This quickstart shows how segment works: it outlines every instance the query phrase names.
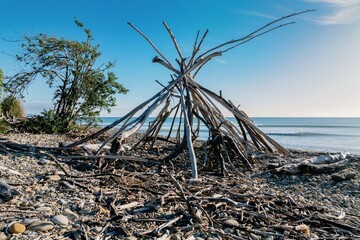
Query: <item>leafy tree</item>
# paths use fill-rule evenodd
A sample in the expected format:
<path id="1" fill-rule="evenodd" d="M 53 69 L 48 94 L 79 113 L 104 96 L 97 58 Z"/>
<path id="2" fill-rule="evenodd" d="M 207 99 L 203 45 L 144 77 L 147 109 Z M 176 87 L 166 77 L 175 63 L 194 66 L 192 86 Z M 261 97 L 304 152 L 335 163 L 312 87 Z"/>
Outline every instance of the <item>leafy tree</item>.
<path id="1" fill-rule="evenodd" d="M 128 90 L 121 84 L 117 82 L 117 76 L 109 70 L 113 67 L 113 63 L 102 64 L 98 64 L 96 60 L 100 57 L 99 45 L 93 45 L 93 38 L 89 29 L 84 28 L 82 23 L 75 19 L 75 23 L 79 28 L 83 29 L 86 35 L 86 41 L 79 41 L 49 36 L 45 34 L 39 34 L 31 37 L 25 36 L 24 42 L 21 46 L 22 54 L 16 56 L 19 61 L 25 66 L 24 70 L 6 79 L 5 85 L 5 89 L 13 94 L 18 94 L 22 97 L 24 97 L 23 93 L 34 80 L 45 80 L 48 86 L 55 89 L 53 99 L 54 106 L 52 116 L 66 129 L 76 121 L 86 121 L 90 123 L 95 123 L 100 111 L 104 109 L 110 112 L 111 107 L 115 106 L 116 100 L 114 96 L 117 92 L 125 94 Z"/>

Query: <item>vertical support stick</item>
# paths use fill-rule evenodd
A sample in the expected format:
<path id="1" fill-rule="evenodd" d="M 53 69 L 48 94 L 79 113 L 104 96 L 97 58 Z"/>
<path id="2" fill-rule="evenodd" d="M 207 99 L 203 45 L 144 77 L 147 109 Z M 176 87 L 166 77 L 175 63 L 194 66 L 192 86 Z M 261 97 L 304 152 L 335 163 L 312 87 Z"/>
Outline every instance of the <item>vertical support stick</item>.
<path id="1" fill-rule="evenodd" d="M 192 179 L 196 180 L 198 179 L 197 166 L 197 162 L 196 157 L 193 146 L 192 139 L 192 131 L 191 131 L 189 122 L 187 109 L 185 105 L 183 88 L 180 84 L 179 88 L 181 95 L 181 102 L 182 108 L 184 115 L 185 135 L 187 139 L 187 145 L 190 159 L 192 171 Z"/>

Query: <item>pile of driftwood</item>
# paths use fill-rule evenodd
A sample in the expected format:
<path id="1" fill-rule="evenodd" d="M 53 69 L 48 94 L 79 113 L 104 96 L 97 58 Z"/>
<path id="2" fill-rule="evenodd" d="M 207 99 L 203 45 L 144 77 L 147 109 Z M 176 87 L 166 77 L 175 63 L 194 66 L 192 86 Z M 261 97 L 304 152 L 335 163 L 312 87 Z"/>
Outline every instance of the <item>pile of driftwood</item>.
<path id="1" fill-rule="evenodd" d="M 311 11 L 311 10 L 292 14 L 273 21 L 267 24 L 244 37 L 228 41 L 205 51 L 201 52 L 202 45 L 208 33 L 208 30 L 201 36 L 198 30 L 191 56 L 185 57 L 182 52 L 173 33 L 166 23 L 163 23 L 174 45 L 179 57 L 174 64 L 166 58 L 158 48 L 151 42 L 149 38 L 133 25 L 129 23 L 153 48 L 160 55 L 153 58 L 153 63 L 158 63 L 170 70 L 172 79 L 168 84 L 164 85 L 162 90 L 113 123 L 94 134 L 82 140 L 66 146 L 68 149 L 87 142 L 112 128 L 117 127 L 117 131 L 102 143 L 95 153 L 97 156 L 108 143 L 112 143 L 111 152 L 115 154 L 126 151 L 123 144 L 128 137 L 137 132 L 142 128 L 151 114 L 157 109 L 157 116 L 147 128 L 142 138 L 137 141 L 130 149 L 134 150 L 145 147 L 152 149 L 157 141 L 165 141 L 173 143 L 175 149 L 163 159 L 167 161 L 172 159 L 185 150 L 187 150 L 191 164 L 193 180 L 198 178 L 197 159 L 192 142 L 198 137 L 200 130 L 200 124 L 205 125 L 208 130 L 208 140 L 204 146 L 206 158 L 210 154 L 216 165 L 221 165 L 223 176 L 226 172 L 225 165 L 227 163 L 232 165 L 234 161 L 241 160 L 251 169 L 251 157 L 255 151 L 272 152 L 279 152 L 286 155 L 288 151 L 261 131 L 245 113 L 228 100 L 201 85 L 195 81 L 195 76 L 210 60 L 221 55 L 226 52 L 269 32 L 292 23 L 288 22 L 274 25 L 291 17 Z M 168 119 L 173 119 L 169 132 L 166 136 L 159 136 L 163 125 Z M 236 119 L 237 125 L 225 118 L 219 106 L 225 108 Z M 170 140 L 170 136 L 176 136 L 175 140 Z M 175 124 L 176 118 L 180 121 Z"/>

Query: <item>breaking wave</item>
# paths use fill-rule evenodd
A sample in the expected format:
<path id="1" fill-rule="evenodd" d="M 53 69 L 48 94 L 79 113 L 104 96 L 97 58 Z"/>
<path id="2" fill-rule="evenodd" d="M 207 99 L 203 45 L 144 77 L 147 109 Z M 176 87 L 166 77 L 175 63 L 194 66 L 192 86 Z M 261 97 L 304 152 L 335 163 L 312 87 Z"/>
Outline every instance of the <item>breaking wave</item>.
<path id="1" fill-rule="evenodd" d="M 355 137 L 356 135 L 338 134 L 329 133 L 325 133 L 307 132 L 266 132 L 267 135 L 280 136 L 297 136 L 301 137 L 312 136 L 335 136 L 333 137 L 339 136 Z"/>
<path id="2" fill-rule="evenodd" d="M 288 128 L 292 127 L 301 128 L 351 128 L 360 129 L 360 126 L 358 125 L 325 125 L 301 124 L 257 124 L 258 127 L 265 128 L 277 127 L 278 128 Z"/>

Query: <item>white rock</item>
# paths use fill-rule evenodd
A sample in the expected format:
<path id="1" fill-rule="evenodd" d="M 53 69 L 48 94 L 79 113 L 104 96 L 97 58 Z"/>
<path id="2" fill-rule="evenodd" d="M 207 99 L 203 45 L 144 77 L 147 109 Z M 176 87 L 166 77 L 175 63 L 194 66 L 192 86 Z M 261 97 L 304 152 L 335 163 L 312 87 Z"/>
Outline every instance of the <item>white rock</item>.
<path id="1" fill-rule="evenodd" d="M 95 199 L 95 196 L 93 194 L 89 194 L 85 196 L 86 199 L 93 200 Z"/>
<path id="2" fill-rule="evenodd" d="M 94 227 L 93 230 L 95 233 L 100 233 L 101 232 L 103 228 L 100 226 L 96 226 L 98 227 Z"/>
<path id="3" fill-rule="evenodd" d="M 55 175 L 56 174 L 62 176 L 66 175 L 65 172 L 61 171 L 56 171 Z"/>
<path id="4" fill-rule="evenodd" d="M 46 176 L 46 179 L 52 181 L 60 181 L 61 179 L 62 178 L 58 175 L 56 174 L 54 175 L 50 175 Z"/>
<path id="5" fill-rule="evenodd" d="M 27 226 L 33 223 L 34 222 L 41 220 L 37 218 L 32 218 L 34 219 L 26 219 L 20 223 L 24 224 L 23 225 Z"/>
<path id="6" fill-rule="evenodd" d="M 35 209 L 37 210 L 35 211 L 47 213 L 51 213 L 52 211 L 53 210 L 49 207 L 39 207 Z"/>
<path id="7" fill-rule="evenodd" d="M 44 159 L 45 158 L 40 158 L 38 161 L 40 164 L 45 165 L 47 164 L 48 160 Z"/>
<path id="8" fill-rule="evenodd" d="M 7 238 L 5 234 L 6 233 L 1 232 L 0 235 L 0 240 L 6 240 Z"/>
<path id="9" fill-rule="evenodd" d="M 233 219 L 229 219 L 225 221 L 224 224 L 224 225 L 232 227 L 236 227 L 240 226 L 239 222 L 237 220 Z"/>
<path id="10" fill-rule="evenodd" d="M 57 203 L 61 205 L 65 205 L 68 204 L 66 200 L 62 199 L 58 199 Z"/>
<path id="11" fill-rule="evenodd" d="M 66 216 L 69 220 L 74 222 L 78 220 L 79 219 L 79 215 L 73 212 L 69 209 L 65 209 L 62 214 Z"/>
<path id="12" fill-rule="evenodd" d="M 61 226 L 67 226 L 69 222 L 67 217 L 63 215 L 55 215 L 57 216 L 53 216 L 50 220 L 54 223 Z"/>
<path id="13" fill-rule="evenodd" d="M 228 228 L 228 227 L 224 229 L 225 234 L 226 233 L 233 234 L 234 233 L 234 229 L 230 228 Z"/>
<path id="14" fill-rule="evenodd" d="M 54 224 L 52 222 L 46 221 L 38 221 L 34 222 L 27 227 L 27 230 L 32 231 L 41 232 L 45 232 L 50 230 L 54 228 Z"/>

